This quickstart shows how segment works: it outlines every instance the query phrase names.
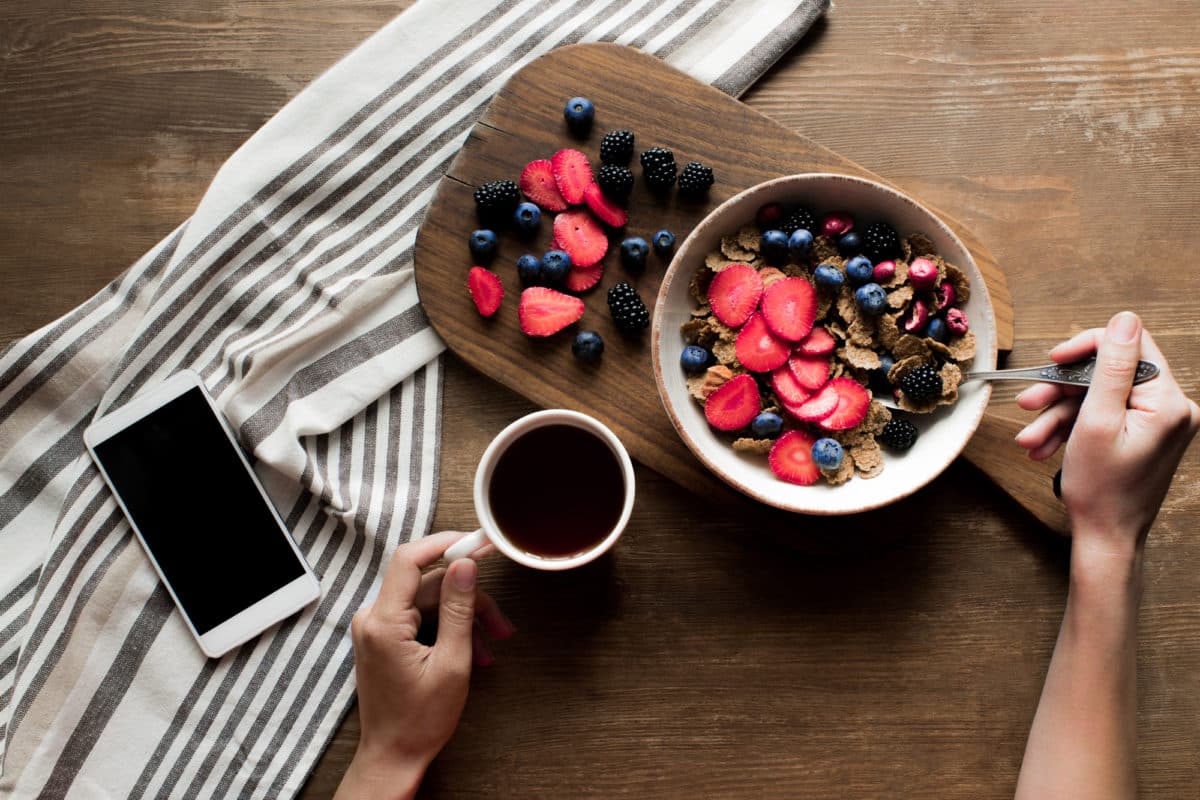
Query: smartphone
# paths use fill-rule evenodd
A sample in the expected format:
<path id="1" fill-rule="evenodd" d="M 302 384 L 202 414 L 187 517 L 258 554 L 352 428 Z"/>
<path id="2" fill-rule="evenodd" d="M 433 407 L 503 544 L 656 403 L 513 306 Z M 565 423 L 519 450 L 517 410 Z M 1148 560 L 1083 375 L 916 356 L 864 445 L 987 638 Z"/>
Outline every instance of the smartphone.
<path id="1" fill-rule="evenodd" d="M 121 408 L 93 422 L 83 433 L 88 450 L 204 654 L 218 657 L 319 598 L 320 584 L 300 552 L 198 374 L 183 370 Z"/>

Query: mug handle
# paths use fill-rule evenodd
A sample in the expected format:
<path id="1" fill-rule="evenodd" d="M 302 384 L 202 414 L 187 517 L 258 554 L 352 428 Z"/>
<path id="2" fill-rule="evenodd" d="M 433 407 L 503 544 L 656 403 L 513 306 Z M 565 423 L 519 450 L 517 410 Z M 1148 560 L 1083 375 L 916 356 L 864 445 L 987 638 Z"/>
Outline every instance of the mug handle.
<path id="1" fill-rule="evenodd" d="M 486 555 L 492 548 L 490 541 L 482 528 L 480 528 L 461 539 L 445 551 L 443 558 L 448 563 L 467 557 Z M 475 553 L 480 550 L 484 552 Z"/>

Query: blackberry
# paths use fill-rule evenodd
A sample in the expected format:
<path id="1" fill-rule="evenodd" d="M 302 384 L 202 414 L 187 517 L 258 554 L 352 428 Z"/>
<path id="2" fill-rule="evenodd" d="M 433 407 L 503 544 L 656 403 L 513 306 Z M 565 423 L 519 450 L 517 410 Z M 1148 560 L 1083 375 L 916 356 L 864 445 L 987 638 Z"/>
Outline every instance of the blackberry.
<path id="1" fill-rule="evenodd" d="M 895 229 L 890 225 L 884 222 L 876 222 L 866 226 L 863 232 L 863 252 L 875 262 L 894 258 L 900 251 L 899 237 Z"/>
<path id="2" fill-rule="evenodd" d="M 675 167 L 675 160 L 673 152 L 666 148 L 655 146 L 641 153 L 640 158 L 640 162 L 644 171 L 649 172 L 659 167 L 668 166 Z"/>
<path id="3" fill-rule="evenodd" d="M 667 190 L 675 183 L 677 175 L 677 168 L 673 161 L 671 163 L 655 167 L 644 172 L 644 179 L 651 188 L 656 191 L 663 191 Z"/>
<path id="4" fill-rule="evenodd" d="M 877 436 L 877 440 L 882 444 L 894 450 L 901 451 L 909 449 L 915 442 L 918 436 L 918 430 L 909 420 L 894 418 L 887 422 L 883 429 Z"/>
<path id="5" fill-rule="evenodd" d="M 705 194 L 715 181 L 712 168 L 694 161 L 688 163 L 684 168 L 678 179 L 678 188 L 680 193 L 689 196 L 699 196 Z"/>
<path id="6" fill-rule="evenodd" d="M 939 373 L 931 365 L 922 365 L 912 370 L 901 379 L 900 386 L 905 395 L 911 400 L 918 403 L 925 403 L 939 398 L 943 390 L 943 382 Z"/>
<path id="7" fill-rule="evenodd" d="M 776 227 L 781 230 L 789 236 L 799 229 L 807 230 L 815 236 L 817 232 L 816 226 L 817 222 L 815 217 L 809 209 L 799 206 L 792 209 L 781 219 Z"/>
<path id="8" fill-rule="evenodd" d="M 633 154 L 635 138 L 631 131 L 622 129 L 608 132 L 603 136 L 600 146 L 600 159 L 604 164 L 627 165 L 630 161 Z"/>
<path id="9" fill-rule="evenodd" d="M 625 332 L 634 333 L 638 332 L 649 326 L 650 319 L 645 305 L 632 285 L 627 282 L 620 282 L 608 290 L 607 297 L 608 306 L 614 322 L 619 329 Z"/>
<path id="10" fill-rule="evenodd" d="M 597 175 L 597 182 L 605 195 L 613 199 L 622 200 L 628 197 L 634 185 L 634 177 L 632 171 L 625 167 L 609 163 L 605 163 L 599 169 Z"/>
<path id="11" fill-rule="evenodd" d="M 512 218 L 521 197 L 517 184 L 509 179 L 485 183 L 474 191 L 474 198 L 479 219 L 486 224 L 491 223 L 498 227 L 508 223 Z"/>

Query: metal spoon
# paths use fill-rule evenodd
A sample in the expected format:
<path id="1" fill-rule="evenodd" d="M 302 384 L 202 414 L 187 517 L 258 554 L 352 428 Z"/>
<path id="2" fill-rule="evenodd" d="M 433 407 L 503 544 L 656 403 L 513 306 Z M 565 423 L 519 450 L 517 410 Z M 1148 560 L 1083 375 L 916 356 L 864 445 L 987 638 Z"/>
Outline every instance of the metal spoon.
<path id="1" fill-rule="evenodd" d="M 974 380 L 1016 380 L 1053 383 L 1085 387 L 1091 384 L 1096 363 L 1095 357 L 1083 361 L 1066 364 L 1052 364 L 1043 366 L 987 371 L 967 372 L 964 377 L 964 382 Z M 1135 385 L 1151 380 L 1160 374 L 1159 366 L 1149 361 L 1139 361 L 1133 382 Z M 890 408 L 899 408 L 893 398 L 884 396 L 878 398 L 882 403 Z"/>

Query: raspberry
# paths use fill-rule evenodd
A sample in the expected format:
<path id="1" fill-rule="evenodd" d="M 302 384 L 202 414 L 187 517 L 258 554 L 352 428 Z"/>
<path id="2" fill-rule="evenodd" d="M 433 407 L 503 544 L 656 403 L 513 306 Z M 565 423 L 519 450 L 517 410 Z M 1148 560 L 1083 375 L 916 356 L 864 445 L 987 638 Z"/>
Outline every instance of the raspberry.
<path id="1" fill-rule="evenodd" d="M 898 234 L 892 226 L 884 222 L 877 222 L 867 225 L 863 232 L 863 252 L 875 262 L 893 258 L 900 253 L 900 246 Z"/>
<path id="2" fill-rule="evenodd" d="M 634 177 L 632 172 L 626 167 L 610 163 L 606 163 L 598 170 L 597 181 L 604 194 L 611 198 L 620 200 L 628 197 L 634 185 Z"/>
<path id="3" fill-rule="evenodd" d="M 630 130 L 612 130 L 602 138 L 600 146 L 600 157 L 602 162 L 606 164 L 625 165 L 629 163 L 633 155 L 635 136 Z"/>
<path id="4" fill-rule="evenodd" d="M 910 448 L 918 437 L 918 430 L 912 423 L 905 419 L 893 418 L 887 422 L 883 429 L 877 436 L 877 440 L 882 444 L 894 450 L 902 451 Z"/>
<path id="5" fill-rule="evenodd" d="M 623 331 L 634 333 L 642 330 L 649 326 L 650 319 L 645 305 L 632 285 L 627 282 L 620 282 L 608 290 L 607 300 L 611 315 L 617 327 Z"/>
<path id="6" fill-rule="evenodd" d="M 640 158 L 640 162 L 644 171 L 649 172 L 659 167 L 668 166 L 675 167 L 675 160 L 673 152 L 666 148 L 655 146 L 641 153 Z"/>
<path id="7" fill-rule="evenodd" d="M 520 191 L 516 183 L 510 180 L 500 180 L 486 183 L 477 188 L 474 193 L 477 213 L 482 222 L 498 224 L 510 222 L 517 205 L 521 199 Z"/>
<path id="8" fill-rule="evenodd" d="M 900 386 L 905 395 L 914 402 L 921 403 L 929 402 L 940 397 L 943 390 L 943 382 L 940 374 L 929 365 L 922 365 L 908 372 L 901 380 Z"/>
<path id="9" fill-rule="evenodd" d="M 776 227 L 789 236 L 797 229 L 807 230 L 811 233 L 816 234 L 816 218 L 809 209 L 802 207 L 796 207 L 783 216 Z"/>
<path id="10" fill-rule="evenodd" d="M 694 161 L 688 163 L 684 168 L 678 179 L 678 188 L 681 194 L 689 196 L 700 196 L 707 192 L 714 182 L 714 177 L 712 168 Z"/>

